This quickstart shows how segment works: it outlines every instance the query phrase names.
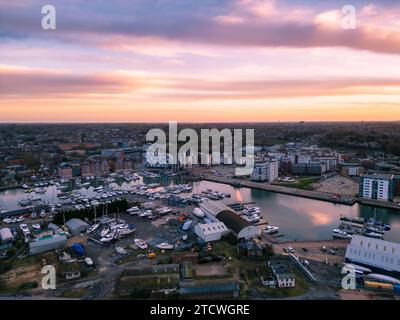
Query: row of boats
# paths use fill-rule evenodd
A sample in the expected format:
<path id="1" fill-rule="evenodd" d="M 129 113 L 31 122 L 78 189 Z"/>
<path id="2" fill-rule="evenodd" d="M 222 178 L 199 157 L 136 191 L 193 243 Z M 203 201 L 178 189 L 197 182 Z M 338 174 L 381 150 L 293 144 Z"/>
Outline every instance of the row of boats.
<path id="1" fill-rule="evenodd" d="M 374 217 L 370 218 L 367 220 L 361 217 L 352 217 L 342 216 L 340 219 L 340 223 L 339 227 L 332 230 L 332 235 L 334 238 L 345 239 L 350 239 L 356 234 L 378 239 L 384 239 L 384 236 L 387 231 L 390 231 L 391 227 L 390 225 L 378 220 Z"/>
<path id="2" fill-rule="evenodd" d="M 239 215 L 247 221 L 251 223 L 255 223 L 259 222 L 262 218 L 261 209 L 258 207 L 251 205 L 247 205 L 249 206 L 244 206 L 244 207 L 240 212 L 239 210 Z"/>
<path id="3" fill-rule="evenodd" d="M 251 223 L 256 223 L 260 222 L 261 219 L 262 221 L 263 216 L 261 212 L 261 208 L 253 205 L 248 205 L 243 207 L 243 209 L 239 211 L 239 215 L 247 221 Z M 279 232 L 279 228 L 280 227 L 276 226 L 267 225 L 263 230 L 264 233 L 270 235 L 275 234 Z"/>
<path id="4" fill-rule="evenodd" d="M 211 200 L 220 200 L 225 198 L 229 198 L 232 196 L 228 193 L 225 193 L 217 191 L 214 191 L 210 189 L 208 189 L 206 190 L 201 192 L 201 195 Z"/>
<path id="5" fill-rule="evenodd" d="M 91 238 L 99 241 L 102 243 L 108 243 L 112 241 L 125 236 L 130 235 L 135 231 L 135 227 L 131 224 L 127 224 L 122 220 L 113 220 L 108 223 L 103 224 L 101 223 L 97 223 L 91 226 L 87 231 Z"/>
<path id="6" fill-rule="evenodd" d="M 143 210 L 136 206 L 130 208 L 126 211 L 131 215 L 136 215 L 143 218 L 153 219 L 164 215 L 170 214 L 172 211 L 172 209 L 168 207 L 163 207 L 155 209 L 153 208 L 153 204 L 149 202 L 147 202 L 143 204 Z"/>

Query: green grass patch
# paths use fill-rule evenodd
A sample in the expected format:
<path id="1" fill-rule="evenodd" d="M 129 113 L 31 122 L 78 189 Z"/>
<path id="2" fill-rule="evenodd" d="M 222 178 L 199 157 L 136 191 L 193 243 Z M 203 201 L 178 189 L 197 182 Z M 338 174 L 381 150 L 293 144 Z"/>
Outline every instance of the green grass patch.
<path id="1" fill-rule="evenodd" d="M 303 189 L 308 190 L 312 189 L 309 187 L 314 183 L 318 182 L 321 179 L 318 177 L 305 177 L 307 178 L 302 178 L 298 179 L 294 182 L 278 182 L 272 183 L 275 185 L 292 188 Z"/>

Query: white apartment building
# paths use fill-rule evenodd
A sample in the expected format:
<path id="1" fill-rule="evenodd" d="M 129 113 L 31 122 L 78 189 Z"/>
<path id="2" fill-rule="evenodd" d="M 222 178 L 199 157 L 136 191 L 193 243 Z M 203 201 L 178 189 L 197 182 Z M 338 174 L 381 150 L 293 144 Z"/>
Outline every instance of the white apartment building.
<path id="1" fill-rule="evenodd" d="M 298 154 L 297 163 L 300 164 L 309 164 L 311 161 L 311 156 L 306 154 L 300 154 L 299 156 Z"/>
<path id="2" fill-rule="evenodd" d="M 360 193 L 363 198 L 371 199 L 375 199 L 385 201 L 393 201 L 394 185 L 394 176 L 390 174 L 367 174 L 362 176 L 360 180 Z"/>
<path id="3" fill-rule="evenodd" d="M 251 180 L 263 182 L 264 181 L 272 182 L 276 180 L 278 178 L 279 174 L 279 162 L 276 160 L 267 160 L 269 161 L 259 162 L 254 164 L 254 168 L 252 173 L 251 176 Z"/>

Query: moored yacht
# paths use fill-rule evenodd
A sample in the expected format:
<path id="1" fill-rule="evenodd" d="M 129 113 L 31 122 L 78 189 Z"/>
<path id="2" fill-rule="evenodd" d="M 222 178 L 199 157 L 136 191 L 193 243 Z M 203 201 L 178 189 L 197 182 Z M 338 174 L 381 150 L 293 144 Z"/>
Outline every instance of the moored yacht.
<path id="1" fill-rule="evenodd" d="M 353 236 L 344 231 L 339 229 L 333 229 L 332 231 L 332 235 L 334 238 L 343 239 L 351 239 L 352 237 Z"/>
<path id="2" fill-rule="evenodd" d="M 279 227 L 275 226 L 269 226 L 267 225 L 263 231 L 263 232 L 267 234 L 271 234 L 279 232 Z"/>

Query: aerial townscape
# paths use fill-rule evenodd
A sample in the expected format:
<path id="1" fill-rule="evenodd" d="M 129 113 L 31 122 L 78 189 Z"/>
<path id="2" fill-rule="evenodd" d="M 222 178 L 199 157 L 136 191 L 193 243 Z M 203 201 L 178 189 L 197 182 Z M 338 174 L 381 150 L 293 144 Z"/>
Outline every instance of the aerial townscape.
<path id="1" fill-rule="evenodd" d="M 269 299 L 290 298 L 313 299 L 397 299 L 400 291 L 400 158 L 395 150 L 382 150 L 378 143 L 381 131 L 399 135 L 399 123 L 302 123 L 284 123 L 242 124 L 242 127 L 255 127 L 254 167 L 250 175 L 238 176 L 235 170 L 241 164 L 227 163 L 223 153 L 209 153 L 207 164 L 195 160 L 195 156 L 189 155 L 176 163 L 149 163 L 146 152 L 149 147 L 145 134 L 150 124 L 5 124 L 0 126 L 1 223 L 0 234 L 0 293 L 2 297 L 28 297 L 96 299 L 197 299 L 201 298 L 230 299 Z M 41 269 L 48 264 L 54 266 L 56 271 L 56 287 L 52 290 L 43 287 Z M 359 133 L 349 146 L 346 141 L 326 138 L 343 130 L 350 136 L 353 129 Z M 343 277 L 354 275 L 354 289 L 343 287 Z M 221 130 L 230 124 L 203 124 Z M 201 125 L 182 124 L 197 130 Z"/>
<path id="2" fill-rule="evenodd" d="M 374 311 L 385 315 L 396 310 L 400 295 L 400 0 L 115 0 L 111 1 L 63 0 L 0 0 L 0 301 L 3 318 L 8 310 L 13 317 L 77 317 L 95 319 L 106 316 L 148 319 L 235 316 L 246 318 L 317 317 L 324 320 L 329 316 L 359 318 Z"/>

